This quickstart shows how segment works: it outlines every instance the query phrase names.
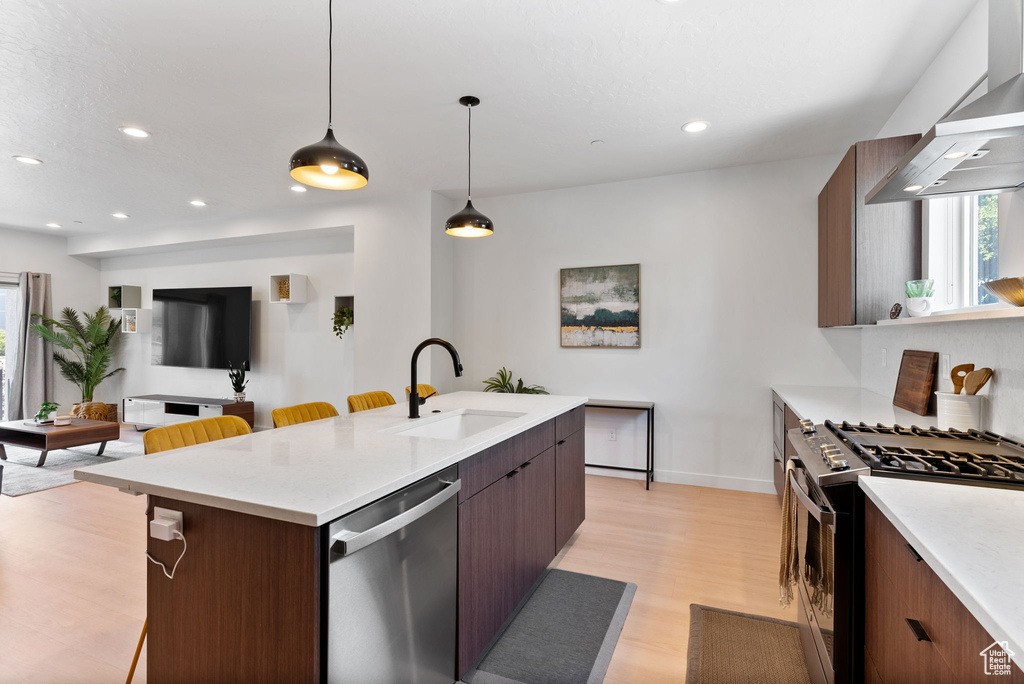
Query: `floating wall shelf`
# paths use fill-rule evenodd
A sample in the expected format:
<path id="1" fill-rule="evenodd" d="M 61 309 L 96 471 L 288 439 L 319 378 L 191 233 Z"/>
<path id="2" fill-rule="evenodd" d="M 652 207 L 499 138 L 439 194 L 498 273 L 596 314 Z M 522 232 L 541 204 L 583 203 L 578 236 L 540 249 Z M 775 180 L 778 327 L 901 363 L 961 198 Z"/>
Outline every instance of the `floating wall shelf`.
<path id="1" fill-rule="evenodd" d="M 285 274 L 281 275 L 270 275 L 269 302 L 274 303 L 307 303 L 308 283 L 307 276 L 300 274 Z"/>
<path id="2" fill-rule="evenodd" d="M 142 307 L 142 290 L 141 286 L 123 285 L 118 286 L 109 286 L 107 289 L 107 305 L 108 309 L 119 309 L 132 308 L 137 309 Z M 115 298 L 119 290 L 121 297 Z"/>
<path id="3" fill-rule="evenodd" d="M 151 332 L 152 318 L 152 309 L 130 308 L 121 308 L 121 332 L 127 334 L 132 334 L 147 333 Z"/>
<path id="4" fill-rule="evenodd" d="M 901 318 L 893 320 L 881 320 L 877 322 L 877 326 L 929 325 L 968 321 L 985 321 L 1024 317 L 1024 308 L 1012 307 L 1004 308 L 977 309 L 973 311 L 966 311 L 944 314 L 940 312 L 927 316 L 907 318 Z"/>
<path id="5" fill-rule="evenodd" d="M 342 308 L 346 307 L 353 311 L 353 325 L 354 323 L 354 296 L 334 296 L 334 307 L 332 313 L 337 311 Z"/>

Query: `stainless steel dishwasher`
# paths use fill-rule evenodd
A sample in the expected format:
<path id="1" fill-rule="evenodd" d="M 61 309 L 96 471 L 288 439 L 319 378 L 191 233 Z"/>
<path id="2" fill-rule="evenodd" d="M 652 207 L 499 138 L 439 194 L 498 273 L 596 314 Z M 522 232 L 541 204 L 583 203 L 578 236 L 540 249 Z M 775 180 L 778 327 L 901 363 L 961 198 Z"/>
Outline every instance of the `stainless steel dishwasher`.
<path id="1" fill-rule="evenodd" d="M 326 648 L 327 652 L 327 681 L 331 684 L 451 684 L 455 679 L 457 589 L 457 493 L 462 485 L 454 465 L 329 524 L 328 532 Z"/>

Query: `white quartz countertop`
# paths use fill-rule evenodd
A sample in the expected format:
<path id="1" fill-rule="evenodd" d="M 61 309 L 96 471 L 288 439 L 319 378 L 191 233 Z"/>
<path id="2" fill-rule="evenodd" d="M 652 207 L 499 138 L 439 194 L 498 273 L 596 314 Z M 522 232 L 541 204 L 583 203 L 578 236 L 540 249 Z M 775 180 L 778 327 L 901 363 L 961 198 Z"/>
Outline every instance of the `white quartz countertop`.
<path id="1" fill-rule="evenodd" d="M 882 477 L 861 477 L 857 481 L 865 492 L 986 630 L 998 641 L 1007 641 L 1015 662 L 1024 666 L 1024 583 L 1021 572 L 1024 567 L 1024 496 L 1022 491 Z M 978 644 L 979 652 L 989 644 Z"/>
<path id="2" fill-rule="evenodd" d="M 780 385 L 771 387 L 800 418 L 812 420 L 816 424 L 823 423 L 827 419 L 837 422 L 844 420 L 854 423 L 859 422 L 870 424 L 882 423 L 888 425 L 898 424 L 907 427 L 912 425 L 931 426 L 937 424 L 935 415 L 922 416 L 893 406 L 892 397 L 879 394 L 857 387 L 832 387 Z"/>
<path id="3" fill-rule="evenodd" d="M 73 473 L 77 479 L 165 497 L 312 526 L 320 526 L 584 403 L 585 397 L 462 392 L 433 396 L 420 408 L 421 420 L 410 420 L 406 403 L 204 444 L 82 468 Z M 451 412 L 462 408 L 524 414 L 461 440 L 406 436 L 382 431 L 437 420 L 432 411 Z"/>

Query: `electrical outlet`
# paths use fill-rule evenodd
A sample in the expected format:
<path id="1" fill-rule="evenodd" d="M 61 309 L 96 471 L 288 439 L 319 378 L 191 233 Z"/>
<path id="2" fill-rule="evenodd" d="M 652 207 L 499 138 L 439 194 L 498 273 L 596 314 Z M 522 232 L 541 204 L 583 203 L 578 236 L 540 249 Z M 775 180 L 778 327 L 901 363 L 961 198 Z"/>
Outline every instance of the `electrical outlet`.
<path id="1" fill-rule="evenodd" d="M 150 522 L 150 537 L 157 539 L 167 541 L 175 539 L 174 530 L 183 534 L 183 512 L 158 507 L 154 508 L 153 518 Z"/>
<path id="2" fill-rule="evenodd" d="M 881 351 L 881 366 L 883 367 L 887 367 L 887 352 L 886 348 L 882 348 Z"/>
<path id="3" fill-rule="evenodd" d="M 949 354 L 942 354 L 940 357 L 940 365 L 939 372 L 940 376 L 945 377 L 951 375 L 951 362 Z"/>
<path id="4" fill-rule="evenodd" d="M 608 441 L 616 441 L 617 439 L 617 434 L 615 429 L 609 429 L 608 434 Z"/>

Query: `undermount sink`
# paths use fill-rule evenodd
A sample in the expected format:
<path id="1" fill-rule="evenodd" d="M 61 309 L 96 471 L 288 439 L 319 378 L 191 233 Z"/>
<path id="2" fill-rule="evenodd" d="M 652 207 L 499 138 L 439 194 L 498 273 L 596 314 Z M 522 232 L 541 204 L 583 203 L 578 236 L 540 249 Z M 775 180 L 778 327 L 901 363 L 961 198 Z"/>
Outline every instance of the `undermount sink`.
<path id="1" fill-rule="evenodd" d="M 470 409 L 461 409 L 435 417 L 425 417 L 412 426 L 401 426 L 384 430 L 384 432 L 406 436 L 423 437 L 452 440 L 460 440 L 500 425 L 525 415 L 524 413 L 491 411 Z"/>

